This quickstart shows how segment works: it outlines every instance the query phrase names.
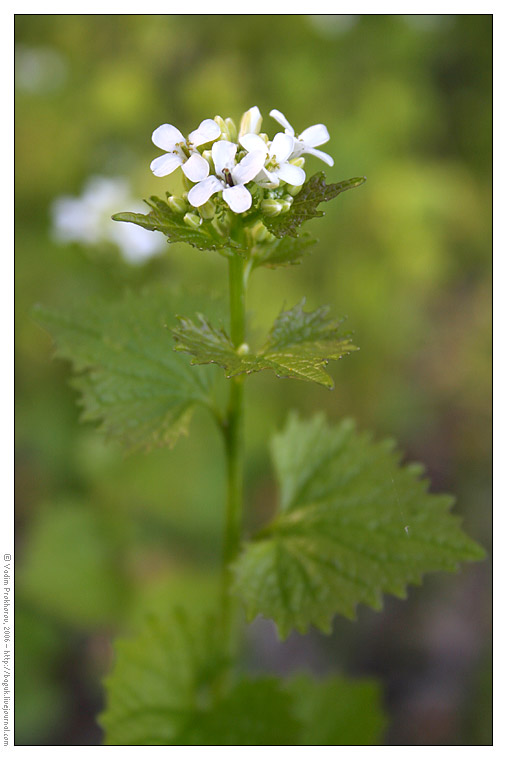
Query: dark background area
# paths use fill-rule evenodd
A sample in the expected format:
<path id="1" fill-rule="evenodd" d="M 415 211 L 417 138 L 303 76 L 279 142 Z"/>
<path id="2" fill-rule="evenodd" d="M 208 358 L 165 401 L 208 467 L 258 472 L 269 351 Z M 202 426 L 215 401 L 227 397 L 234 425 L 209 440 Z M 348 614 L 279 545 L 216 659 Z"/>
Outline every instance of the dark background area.
<path id="1" fill-rule="evenodd" d="M 305 415 L 324 408 L 330 421 L 354 416 L 360 428 L 395 437 L 409 459 L 425 463 L 434 488 L 454 493 L 466 532 L 491 550 L 491 217 L 492 19 L 491 15 L 431 16 L 175 16 L 17 15 L 16 20 L 16 551 L 16 744 L 93 745 L 102 741 L 95 717 L 102 707 L 101 679 L 110 667 L 112 638 L 135 630 L 147 612 L 176 605 L 203 606 L 214 604 L 224 493 L 223 456 L 216 431 L 203 411 L 194 415 L 190 436 L 173 449 L 128 456 L 80 420 L 68 364 L 51 360 L 51 341 L 29 314 L 35 302 L 61 308 L 97 295 L 113 299 L 152 282 L 207 285 L 219 292 L 226 288 L 226 261 L 218 255 L 177 245 L 168 247 L 156 232 L 148 243 L 132 238 L 133 225 L 114 225 L 109 214 L 130 209 L 144 197 L 171 189 L 175 178 L 153 178 L 148 164 L 160 152 L 151 144 L 152 129 L 167 121 L 188 134 L 205 117 L 239 117 L 248 107 L 258 104 L 265 118 L 263 127 L 272 137 L 278 126 L 267 116 L 272 107 L 283 111 L 298 132 L 317 121 L 327 124 L 335 167 L 326 169 L 328 182 L 366 174 L 367 184 L 338 198 L 308 228 L 321 242 L 300 267 L 254 273 L 248 304 L 254 329 L 266 331 L 282 305 L 291 306 L 306 296 L 309 309 L 328 302 L 334 314 L 345 314 L 361 351 L 330 368 L 337 385 L 333 392 L 296 381 L 279 381 L 268 373 L 250 377 L 247 388 L 247 524 L 254 527 L 270 516 L 277 498 L 266 443 L 293 407 Z M 380 677 L 390 721 L 387 744 L 491 744 L 491 602 L 489 559 L 450 576 L 432 575 L 404 601 L 388 598 L 381 614 L 360 607 L 357 623 L 336 619 L 333 635 L 292 636 L 281 645 L 270 622 L 257 620 L 248 631 L 245 664 L 257 670 L 287 673 L 306 665 L 318 673 L 339 672 Z M 307 159 L 307 175 L 324 168 L 316 159 Z"/>

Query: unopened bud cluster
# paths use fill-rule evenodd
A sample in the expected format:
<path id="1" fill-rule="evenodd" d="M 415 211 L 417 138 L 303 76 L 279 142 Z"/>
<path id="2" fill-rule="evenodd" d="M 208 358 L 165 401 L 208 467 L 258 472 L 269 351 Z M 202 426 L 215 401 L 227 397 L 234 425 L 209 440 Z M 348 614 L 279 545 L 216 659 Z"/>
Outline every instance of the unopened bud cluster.
<path id="1" fill-rule="evenodd" d="M 287 213 L 306 179 L 304 154 L 313 155 L 333 166 L 333 158 L 316 148 L 329 140 L 328 131 L 323 124 L 311 126 L 298 135 L 282 113 L 274 109 L 270 114 L 285 130 L 275 134 L 271 141 L 266 133 L 261 133 L 262 115 L 256 106 L 243 113 L 238 129 L 233 119 L 217 116 L 213 119 L 205 119 L 187 138 L 173 125 L 163 124 L 154 131 L 152 138 L 155 145 L 167 152 L 152 161 L 151 168 L 156 177 L 165 177 L 181 167 L 185 191 L 181 196 L 170 195 L 166 201 L 173 212 L 180 215 L 189 227 L 198 228 L 204 221 L 210 221 L 220 235 L 227 235 L 233 221 L 232 215 L 258 210 L 268 218 Z"/>

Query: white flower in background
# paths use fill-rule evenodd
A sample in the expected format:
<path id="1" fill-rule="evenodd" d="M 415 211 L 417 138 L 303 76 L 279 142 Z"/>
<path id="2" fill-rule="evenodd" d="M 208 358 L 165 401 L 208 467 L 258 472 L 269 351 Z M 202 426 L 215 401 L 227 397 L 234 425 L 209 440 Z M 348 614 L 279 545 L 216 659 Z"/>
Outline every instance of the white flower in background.
<path id="1" fill-rule="evenodd" d="M 239 133 L 239 138 L 249 133 L 259 134 L 263 118 L 258 107 L 254 106 L 244 113 L 241 119 Z"/>
<path id="2" fill-rule="evenodd" d="M 169 175 L 180 166 L 188 179 L 193 182 L 199 182 L 209 175 L 209 164 L 197 150 L 198 147 L 217 139 L 222 134 L 219 126 L 213 119 L 204 119 L 197 129 L 190 133 L 187 139 L 175 126 L 168 124 L 164 124 L 155 129 L 152 135 L 152 140 L 155 145 L 163 150 L 168 151 L 163 155 L 158 157 L 151 162 L 150 167 L 155 176 L 162 177 Z"/>
<path id="3" fill-rule="evenodd" d="M 332 157 L 326 153 L 315 148 L 324 144 L 330 140 L 327 128 L 322 124 L 313 125 L 306 129 L 299 135 L 296 134 L 294 129 L 283 114 L 279 111 L 275 109 L 270 111 L 270 115 L 281 125 L 285 128 L 285 133 L 294 138 L 294 149 L 291 158 L 296 158 L 305 153 L 313 155 L 321 159 L 330 166 L 334 166 L 334 161 Z"/>
<path id="4" fill-rule="evenodd" d="M 133 200 L 128 181 L 121 177 L 98 177 L 90 177 L 86 184 L 82 195 L 78 197 L 64 196 L 55 199 L 51 207 L 52 227 L 52 234 L 55 240 L 62 243 L 76 242 L 92 246 L 107 243 L 112 243 L 118 246 L 124 258 L 131 263 L 140 263 L 165 249 L 165 237 L 160 233 L 155 234 L 136 225 L 128 224 L 117 224 L 111 220 L 111 215 L 121 208 L 136 212 L 146 213 L 143 204 Z"/>
<path id="5" fill-rule="evenodd" d="M 266 148 L 265 143 L 259 138 L 265 149 L 261 152 L 257 151 L 249 152 L 240 162 L 236 163 L 237 144 L 224 140 L 215 142 L 212 147 L 212 157 L 215 168 L 215 175 L 211 175 L 196 184 L 188 193 L 188 202 L 195 207 L 199 207 L 205 204 L 213 194 L 222 191 L 224 200 L 233 212 L 240 213 L 248 210 L 252 203 L 252 197 L 245 185 L 256 177 L 264 164 Z"/>
<path id="6" fill-rule="evenodd" d="M 249 153 L 263 151 L 264 159 L 264 166 L 255 178 L 256 183 L 261 187 L 274 188 L 278 187 L 281 180 L 297 187 L 305 182 L 306 176 L 303 169 L 290 163 L 289 159 L 293 157 L 295 141 L 295 137 L 280 132 L 276 134 L 272 142 L 266 144 L 261 136 L 254 134 L 247 134 L 240 138 L 241 144 Z"/>

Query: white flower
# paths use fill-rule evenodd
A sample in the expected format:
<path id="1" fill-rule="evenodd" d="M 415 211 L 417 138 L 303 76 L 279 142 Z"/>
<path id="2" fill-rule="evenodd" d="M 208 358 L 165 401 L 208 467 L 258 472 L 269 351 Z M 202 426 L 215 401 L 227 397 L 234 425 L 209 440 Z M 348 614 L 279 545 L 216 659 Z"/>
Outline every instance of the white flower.
<path id="1" fill-rule="evenodd" d="M 80 197 L 60 196 L 53 201 L 51 209 L 53 238 L 62 243 L 77 242 L 90 246 L 106 243 L 112 243 L 118 246 L 125 259 L 132 263 L 142 262 L 165 249 L 165 241 L 163 236 L 159 231 L 155 234 L 136 225 L 114 223 L 110 216 L 120 208 L 125 208 L 131 211 L 145 213 L 143 205 L 133 200 L 129 184 L 125 178 L 96 176 L 89 178 Z"/>
<path id="2" fill-rule="evenodd" d="M 311 126 L 305 130 L 299 135 L 296 134 L 294 129 L 283 114 L 279 111 L 275 109 L 270 112 L 270 116 L 285 128 L 285 133 L 290 136 L 294 137 L 294 149 L 291 158 L 296 158 L 305 153 L 313 155 L 321 159 L 330 166 L 334 166 L 334 161 L 332 157 L 323 151 L 316 150 L 316 146 L 323 145 L 330 139 L 327 128 L 323 124 L 319 124 Z"/>
<path id="3" fill-rule="evenodd" d="M 223 191 L 223 198 L 233 212 L 240 213 L 246 211 L 251 207 L 252 201 L 251 195 L 245 184 L 253 179 L 259 172 L 263 165 L 265 157 L 265 152 L 251 151 L 238 163 L 234 162 L 238 145 L 225 140 L 220 140 L 212 145 L 212 156 L 215 168 L 215 175 L 211 175 L 196 184 L 188 193 L 188 201 L 192 206 L 197 207 L 201 206 L 207 202 L 211 196 L 218 192 Z"/>
<path id="4" fill-rule="evenodd" d="M 247 134 L 240 138 L 240 143 L 249 153 L 263 151 L 265 159 L 263 168 L 255 180 L 261 187 L 275 188 L 279 186 L 281 179 L 289 184 L 298 186 L 303 184 L 306 178 L 304 170 L 288 162 L 293 155 L 295 139 L 292 135 L 281 133 L 276 134 L 272 142 L 267 144 L 259 135 Z"/>
<path id="5" fill-rule="evenodd" d="M 180 166 L 187 178 L 193 182 L 199 182 L 209 175 L 209 164 L 196 149 L 200 146 L 217 139 L 221 134 L 219 125 L 213 119 L 204 119 L 197 129 L 190 133 L 187 140 L 177 128 L 169 124 L 164 124 L 158 127 L 152 134 L 152 140 L 155 145 L 168 152 L 158 157 L 151 162 L 150 167 L 155 176 L 160 177 L 167 176 Z"/>

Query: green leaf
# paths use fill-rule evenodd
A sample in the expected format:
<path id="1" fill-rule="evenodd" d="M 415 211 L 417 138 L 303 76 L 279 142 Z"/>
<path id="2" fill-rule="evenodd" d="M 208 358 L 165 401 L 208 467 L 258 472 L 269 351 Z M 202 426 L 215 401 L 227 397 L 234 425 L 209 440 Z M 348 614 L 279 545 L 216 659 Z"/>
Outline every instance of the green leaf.
<path id="1" fill-rule="evenodd" d="M 484 558 L 484 551 L 461 531 L 459 518 L 448 514 L 454 499 L 447 495 L 428 494 L 428 482 L 421 478 L 421 465 L 400 465 L 400 456 L 391 440 L 373 444 L 370 435 L 357 433 L 351 420 L 334 427 L 328 426 L 322 415 L 305 422 L 292 415 L 285 430 L 274 438 L 272 452 L 280 489 L 280 506 L 275 519 L 245 549 L 236 564 L 236 589 L 244 598 L 250 619 L 259 614 L 275 619 L 282 639 L 294 628 L 305 633 L 310 623 L 329 633 L 333 616 L 338 613 L 354 619 L 357 603 L 363 603 L 380 610 L 383 592 L 405 598 L 407 584 L 419 584 L 424 573 L 435 571 L 455 571 L 459 562 Z"/>
<path id="2" fill-rule="evenodd" d="M 177 343 L 175 350 L 191 354 L 194 358 L 193 364 L 217 363 L 225 369 L 227 377 L 269 369 L 273 370 L 277 376 L 296 378 L 316 382 L 330 388 L 334 386 L 332 378 L 324 369 L 330 359 L 338 359 L 358 349 L 352 344 L 350 335 L 340 333 L 339 329 L 343 320 L 328 319 L 329 307 L 322 307 L 312 312 L 304 312 L 302 302 L 289 310 L 281 312 L 275 322 L 264 347 L 256 354 L 245 352 L 242 346 L 238 352 L 223 329 L 215 329 L 202 315 L 198 315 L 198 322 L 194 323 L 190 319 L 179 317 L 180 327 L 172 331 Z"/>
<path id="3" fill-rule="evenodd" d="M 328 202 L 343 192 L 360 186 L 366 181 L 366 177 L 358 177 L 327 185 L 324 172 L 319 172 L 311 177 L 303 186 L 300 192 L 295 198 L 289 211 L 276 217 L 263 217 L 263 222 L 269 231 L 277 237 L 298 236 L 298 228 L 304 223 L 313 218 L 323 216 L 324 212 L 318 209 L 319 203 Z"/>
<path id="4" fill-rule="evenodd" d="M 311 235 L 303 235 L 297 238 L 285 237 L 280 239 L 275 237 L 266 242 L 256 244 L 252 251 L 253 269 L 261 266 L 265 266 L 269 268 L 275 268 L 299 264 L 301 261 L 309 252 L 310 247 L 314 245 L 316 241 Z"/>
<path id="5" fill-rule="evenodd" d="M 144 200 L 152 209 L 147 215 L 130 212 L 121 212 L 113 215 L 111 219 L 115 221 L 132 223 L 151 231 L 161 231 L 167 238 L 169 243 L 185 242 L 201 250 L 211 250 L 220 251 L 225 249 L 243 252 L 241 246 L 229 238 L 223 238 L 216 231 L 210 222 L 204 220 L 198 229 L 194 229 L 185 223 L 182 215 L 174 212 L 164 200 L 151 196 L 149 200 Z"/>
<path id="6" fill-rule="evenodd" d="M 149 619 L 146 626 L 136 638 L 117 642 L 115 646 L 116 659 L 113 671 L 105 681 L 107 696 L 107 708 L 98 720 L 106 731 L 105 744 L 110 745 L 167 745 L 177 743 L 180 735 L 187 732 L 200 713 L 210 709 L 214 682 L 221 673 L 224 665 L 220 652 L 217 626 L 211 618 L 195 620 L 182 613 L 176 613 L 164 621 L 154 618 Z"/>
<path id="7" fill-rule="evenodd" d="M 173 314 L 186 301 L 162 291 L 153 291 L 140 295 L 128 294 L 120 303 L 94 302 L 65 314 L 36 306 L 35 313 L 37 321 L 50 332 L 56 342 L 56 355 L 71 361 L 77 376 L 72 384 L 81 392 L 81 403 L 84 409 L 83 419 L 100 422 L 102 431 L 109 437 L 120 439 L 128 449 L 150 448 L 174 444 L 180 435 L 186 431 L 195 404 L 209 404 L 210 374 L 200 369 L 196 372 L 174 351 L 168 326 L 175 322 Z"/>
<path id="8" fill-rule="evenodd" d="M 225 668 L 228 664 L 221 655 L 221 635 L 213 619 L 194 618 L 180 612 L 173 614 L 164 621 L 152 617 L 136 638 L 115 643 L 115 667 L 106 680 L 106 708 L 99 720 L 105 731 L 105 744 L 110 745 L 223 745 L 227 746 L 378 743 L 385 723 L 381 709 L 379 687 L 371 681 L 354 683 L 338 677 L 317 681 L 307 676 L 298 676 L 287 681 L 265 676 L 254 678 L 240 676 L 226 687 Z"/>
<path id="9" fill-rule="evenodd" d="M 244 678 L 236 684 L 225 698 L 213 705 L 212 709 L 201 713 L 188 725 L 188 729 L 179 736 L 176 743 L 184 745 L 231 745 L 242 746 L 249 745 L 262 746 L 299 744 L 300 725 L 293 713 L 293 703 L 292 696 L 284 690 L 283 685 L 273 676 L 253 679 Z"/>
<path id="10" fill-rule="evenodd" d="M 381 744 L 387 721 L 382 705 L 380 684 L 373 680 L 362 679 L 354 681 L 335 676 L 318 681 L 305 675 L 298 675 L 289 680 L 286 687 L 294 699 L 294 713 L 301 725 L 299 744 L 304 745 L 324 746 L 375 745 Z"/>

